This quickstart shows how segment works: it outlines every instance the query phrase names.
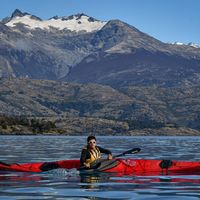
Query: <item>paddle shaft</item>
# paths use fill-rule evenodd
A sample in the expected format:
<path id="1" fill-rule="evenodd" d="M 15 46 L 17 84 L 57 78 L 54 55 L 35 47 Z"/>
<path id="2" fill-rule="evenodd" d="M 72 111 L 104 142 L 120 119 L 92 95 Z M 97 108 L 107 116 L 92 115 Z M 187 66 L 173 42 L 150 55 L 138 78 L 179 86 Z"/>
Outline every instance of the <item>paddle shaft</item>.
<path id="1" fill-rule="evenodd" d="M 134 148 L 130 150 L 129 150 L 115 156 L 114 155 L 114 159 L 116 157 L 125 156 L 127 154 L 134 154 L 139 152 L 142 150 L 139 148 Z"/>

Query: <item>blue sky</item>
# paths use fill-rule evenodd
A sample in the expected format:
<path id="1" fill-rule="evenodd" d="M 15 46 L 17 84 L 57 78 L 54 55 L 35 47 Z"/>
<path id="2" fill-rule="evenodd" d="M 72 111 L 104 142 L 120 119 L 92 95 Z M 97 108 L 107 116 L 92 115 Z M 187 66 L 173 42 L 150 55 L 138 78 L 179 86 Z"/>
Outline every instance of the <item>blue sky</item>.
<path id="1" fill-rule="evenodd" d="M 37 16 L 43 19 L 47 19 L 55 15 L 62 16 L 66 16 L 79 13 L 84 13 L 98 19 L 107 21 L 113 19 L 119 19 L 132 25 L 144 32 L 164 42 L 173 42 L 177 41 L 185 43 L 192 42 L 200 44 L 200 0 L 0 0 L 0 19 L 10 15 L 17 8 L 24 12 L 28 12 Z"/>

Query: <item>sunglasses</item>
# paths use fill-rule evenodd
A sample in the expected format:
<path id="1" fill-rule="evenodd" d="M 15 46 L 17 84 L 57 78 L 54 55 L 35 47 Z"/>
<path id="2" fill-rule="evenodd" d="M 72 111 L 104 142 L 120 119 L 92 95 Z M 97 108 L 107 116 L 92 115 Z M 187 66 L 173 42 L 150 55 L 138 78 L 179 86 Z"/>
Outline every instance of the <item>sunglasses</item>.
<path id="1" fill-rule="evenodd" d="M 95 141 L 90 141 L 89 144 L 95 144 L 97 142 Z"/>

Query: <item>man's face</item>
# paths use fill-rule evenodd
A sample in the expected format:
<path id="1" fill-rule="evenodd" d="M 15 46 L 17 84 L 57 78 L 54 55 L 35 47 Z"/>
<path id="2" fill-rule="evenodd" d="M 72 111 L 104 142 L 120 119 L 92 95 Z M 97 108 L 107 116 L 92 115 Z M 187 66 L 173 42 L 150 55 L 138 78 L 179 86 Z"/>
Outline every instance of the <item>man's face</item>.
<path id="1" fill-rule="evenodd" d="M 96 146 L 96 140 L 93 139 L 89 141 L 88 144 L 91 149 L 94 149 Z"/>

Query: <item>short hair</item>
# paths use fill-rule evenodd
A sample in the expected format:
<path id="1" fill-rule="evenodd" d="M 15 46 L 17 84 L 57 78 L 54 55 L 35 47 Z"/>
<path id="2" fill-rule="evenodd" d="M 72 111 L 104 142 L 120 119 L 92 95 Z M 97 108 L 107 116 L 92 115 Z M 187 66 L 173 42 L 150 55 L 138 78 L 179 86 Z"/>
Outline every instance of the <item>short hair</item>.
<path id="1" fill-rule="evenodd" d="M 87 142 L 88 142 L 93 139 L 96 141 L 96 137 L 94 135 L 90 135 L 89 137 L 88 135 Z"/>

